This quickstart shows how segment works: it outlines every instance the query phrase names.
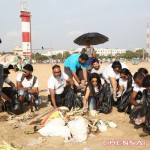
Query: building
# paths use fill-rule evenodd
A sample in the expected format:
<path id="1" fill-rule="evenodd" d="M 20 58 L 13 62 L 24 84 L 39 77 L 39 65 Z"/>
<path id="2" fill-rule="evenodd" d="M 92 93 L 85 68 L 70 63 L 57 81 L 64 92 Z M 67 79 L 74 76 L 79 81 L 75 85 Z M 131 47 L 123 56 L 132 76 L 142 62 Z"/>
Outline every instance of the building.
<path id="1" fill-rule="evenodd" d="M 101 56 L 106 56 L 110 55 L 114 56 L 118 54 L 125 54 L 126 53 L 126 49 L 113 49 L 99 48 L 94 48 L 97 54 L 99 54 Z M 77 48 L 79 49 L 65 50 L 53 50 L 49 51 L 45 54 L 41 54 L 47 56 L 49 56 L 56 55 L 60 53 L 63 55 L 64 52 L 69 52 L 71 54 L 76 53 L 80 53 L 82 50 L 82 48 Z"/>
<path id="2" fill-rule="evenodd" d="M 14 48 L 13 51 L 15 55 L 23 55 L 23 51 L 22 47 L 18 46 Z"/>
<path id="3" fill-rule="evenodd" d="M 114 56 L 118 54 L 125 54 L 126 53 L 126 49 L 114 49 L 100 48 L 95 48 L 97 54 L 99 54 L 101 56 L 106 56 L 110 55 Z"/>

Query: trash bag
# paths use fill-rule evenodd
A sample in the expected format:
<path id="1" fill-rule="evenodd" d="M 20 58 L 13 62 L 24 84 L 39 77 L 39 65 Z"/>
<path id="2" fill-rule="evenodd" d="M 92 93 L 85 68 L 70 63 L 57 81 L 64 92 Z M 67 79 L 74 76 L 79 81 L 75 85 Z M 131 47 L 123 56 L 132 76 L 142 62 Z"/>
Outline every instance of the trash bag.
<path id="1" fill-rule="evenodd" d="M 130 105 L 129 102 L 130 101 L 128 101 L 133 89 L 132 87 L 129 87 L 123 94 L 120 99 L 120 103 L 118 104 L 117 108 L 119 112 L 124 112 L 126 108 Z"/>
<path id="2" fill-rule="evenodd" d="M 146 112 L 143 105 L 141 104 L 140 104 L 136 106 L 131 110 L 130 116 L 129 116 L 132 122 L 135 123 L 135 120 L 144 116 Z"/>
<path id="3" fill-rule="evenodd" d="M 65 125 L 65 121 L 61 118 L 55 118 L 51 120 L 44 126 L 44 127 L 39 130 L 38 129 L 38 133 L 39 133 L 44 136 L 60 136 L 65 138 L 67 137 L 71 137 L 69 128 L 66 126 Z"/>
<path id="4" fill-rule="evenodd" d="M 146 129 L 150 131 L 150 108 L 149 111 L 146 112 L 148 112 L 146 116 L 145 123 Z"/>
<path id="5" fill-rule="evenodd" d="M 70 121 L 68 122 L 68 126 L 72 135 L 72 138 L 68 141 L 73 142 L 78 142 L 80 143 L 86 141 L 86 140 L 88 136 L 88 126 L 87 122 L 82 118 L 84 117 L 79 116 L 81 117 L 76 117 L 75 120 Z"/>
<path id="6" fill-rule="evenodd" d="M 82 98 L 78 96 L 75 94 L 73 89 L 69 88 L 67 93 L 66 94 L 64 98 L 64 106 L 68 107 L 69 109 L 74 108 L 78 108 L 78 107 L 82 108 L 83 106 L 82 102 Z"/>
<path id="7" fill-rule="evenodd" d="M 1 95 L 3 84 L 3 66 L 4 65 L 0 64 L 0 93 Z"/>
<path id="8" fill-rule="evenodd" d="M 98 111 L 106 114 L 111 112 L 112 108 L 112 104 L 111 100 L 112 102 L 112 97 L 110 88 L 110 84 L 107 84 L 105 88 L 103 88 L 97 96 L 98 104 L 97 105 L 97 109 Z"/>

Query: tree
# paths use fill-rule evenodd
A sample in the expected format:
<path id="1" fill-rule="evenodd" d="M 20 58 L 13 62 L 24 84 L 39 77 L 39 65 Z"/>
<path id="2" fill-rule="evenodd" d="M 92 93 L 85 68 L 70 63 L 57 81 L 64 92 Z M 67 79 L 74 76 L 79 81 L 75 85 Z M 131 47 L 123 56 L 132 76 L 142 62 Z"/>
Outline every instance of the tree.
<path id="1" fill-rule="evenodd" d="M 70 51 L 65 51 L 63 54 L 63 59 L 65 59 L 71 55 L 69 52 Z"/>
<path id="2" fill-rule="evenodd" d="M 48 57 L 48 56 L 41 55 L 41 54 L 37 52 L 38 53 L 34 54 L 34 59 L 37 61 L 41 61 L 50 59 Z"/>

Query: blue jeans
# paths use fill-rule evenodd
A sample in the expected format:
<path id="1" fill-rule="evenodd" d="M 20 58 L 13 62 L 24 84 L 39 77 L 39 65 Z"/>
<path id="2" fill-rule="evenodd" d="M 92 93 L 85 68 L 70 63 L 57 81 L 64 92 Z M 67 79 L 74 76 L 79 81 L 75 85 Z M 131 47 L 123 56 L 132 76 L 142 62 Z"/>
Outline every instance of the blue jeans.
<path id="1" fill-rule="evenodd" d="M 96 101 L 95 97 L 91 96 L 89 96 L 88 101 L 88 109 L 91 110 L 96 110 Z"/>

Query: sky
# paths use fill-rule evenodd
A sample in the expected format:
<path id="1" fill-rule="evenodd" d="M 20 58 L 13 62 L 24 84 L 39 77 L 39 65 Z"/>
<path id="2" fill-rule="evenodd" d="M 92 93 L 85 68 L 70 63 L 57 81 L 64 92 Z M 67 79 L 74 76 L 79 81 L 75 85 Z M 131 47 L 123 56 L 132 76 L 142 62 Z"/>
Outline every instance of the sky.
<path id="1" fill-rule="evenodd" d="M 136 48 L 146 48 L 146 30 L 147 22 L 150 22 L 150 0 L 27 0 L 27 9 L 31 12 L 32 16 L 31 20 L 32 38 L 32 45 L 33 49 L 39 49 L 43 46 L 45 48 L 52 48 L 55 50 L 74 49 L 80 47 L 73 42 L 75 38 L 85 33 L 90 32 L 98 32 L 108 37 L 109 41 L 105 43 L 95 46 L 98 48 L 124 48 L 128 50 L 133 50 Z M 0 51 L 12 51 L 17 46 L 22 46 L 21 29 L 21 21 L 20 16 L 21 4 L 21 0 L 0 0 L 0 37 L 2 41 L 0 45 Z"/>

